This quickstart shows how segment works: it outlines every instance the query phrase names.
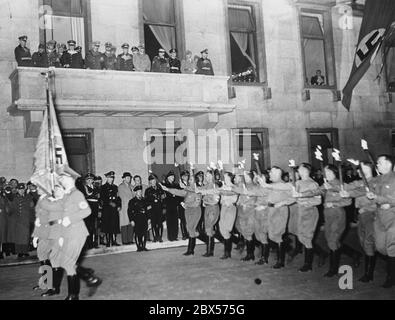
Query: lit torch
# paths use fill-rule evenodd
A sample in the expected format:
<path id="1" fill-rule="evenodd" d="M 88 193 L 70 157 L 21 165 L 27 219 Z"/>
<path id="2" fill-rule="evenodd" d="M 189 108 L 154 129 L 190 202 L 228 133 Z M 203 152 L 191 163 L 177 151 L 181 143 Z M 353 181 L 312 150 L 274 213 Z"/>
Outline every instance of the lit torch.
<path id="1" fill-rule="evenodd" d="M 321 170 L 324 178 L 324 182 L 328 181 L 326 179 L 326 177 L 324 167 L 324 162 L 323 158 L 322 149 L 320 145 L 317 145 L 315 152 L 315 157 L 320 163 Z"/>
<path id="2" fill-rule="evenodd" d="M 257 171 L 257 172 L 261 177 L 262 173 L 259 165 L 259 153 L 253 153 L 253 160 L 254 160 Z"/>
<path id="3" fill-rule="evenodd" d="M 346 160 L 357 167 L 359 172 L 360 172 L 363 182 L 365 186 L 365 190 L 368 192 L 370 192 L 370 188 L 366 177 L 362 169 L 362 168 L 361 164 L 359 160 L 349 159 Z"/>
<path id="4" fill-rule="evenodd" d="M 334 148 L 333 149 L 334 151 L 332 153 L 333 159 L 334 157 L 335 162 L 337 162 L 338 170 L 339 174 L 339 178 L 340 182 L 341 190 L 344 190 L 343 180 L 343 176 L 342 172 L 341 163 L 340 151 L 338 149 Z"/>
<path id="5" fill-rule="evenodd" d="M 367 155 L 370 161 L 373 165 L 376 171 L 377 175 L 381 175 L 380 174 L 376 166 L 376 162 L 372 154 L 368 148 L 368 144 L 366 140 L 365 139 L 361 139 L 361 146 L 364 151 Z"/>
<path id="6" fill-rule="evenodd" d="M 292 183 L 295 188 L 296 188 L 296 174 L 295 169 L 296 171 L 296 165 L 295 160 L 291 159 L 290 161 L 289 159 L 289 167 L 291 168 L 292 178 Z"/>

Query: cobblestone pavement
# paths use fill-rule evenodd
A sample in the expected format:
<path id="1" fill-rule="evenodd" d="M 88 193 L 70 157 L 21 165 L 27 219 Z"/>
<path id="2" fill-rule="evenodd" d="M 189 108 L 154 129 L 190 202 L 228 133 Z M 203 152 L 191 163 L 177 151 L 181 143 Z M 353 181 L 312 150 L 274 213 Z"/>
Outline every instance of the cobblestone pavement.
<path id="1" fill-rule="evenodd" d="M 327 279 L 322 276 L 327 270 L 327 265 L 321 268 L 315 267 L 313 273 L 303 274 L 296 272 L 302 263 L 302 256 L 300 255 L 283 269 L 275 270 L 270 267 L 273 263 L 272 253 L 270 266 L 258 266 L 251 262 L 244 262 L 240 261 L 241 254 L 234 250 L 232 260 L 219 260 L 222 253 L 222 245 L 216 245 L 215 257 L 209 258 L 202 257 L 205 247 L 201 245 L 196 247 L 195 256 L 186 257 L 182 255 L 186 247 L 154 250 L 142 253 L 138 252 L 132 252 L 90 257 L 85 260 L 84 265 L 95 269 L 97 274 L 103 278 L 103 283 L 93 297 L 87 297 L 87 288 L 82 283 L 80 299 L 156 299 L 160 300 L 179 299 L 290 299 L 395 299 L 395 288 L 385 290 L 380 287 L 384 280 L 384 261 L 378 261 L 375 282 L 368 284 L 363 284 L 357 281 L 363 271 L 361 266 L 354 271 L 354 290 L 340 290 L 338 284 L 338 278 Z M 41 299 L 39 292 L 33 292 L 32 287 L 38 282 L 38 264 L 0 268 L 0 299 L 25 299 L 29 300 Z M 67 283 L 64 277 L 60 295 L 49 299 L 64 299 L 67 293 Z M 259 286 L 253 281 L 257 278 L 261 278 L 262 282 Z M 347 258 L 342 257 L 342 264 L 351 263 Z"/>

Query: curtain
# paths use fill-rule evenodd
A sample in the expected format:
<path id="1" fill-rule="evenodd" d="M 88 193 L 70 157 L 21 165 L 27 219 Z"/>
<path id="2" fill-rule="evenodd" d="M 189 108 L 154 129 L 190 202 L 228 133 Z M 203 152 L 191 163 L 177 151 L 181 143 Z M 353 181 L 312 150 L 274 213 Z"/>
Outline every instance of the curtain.
<path id="1" fill-rule="evenodd" d="M 85 57 L 85 47 L 84 18 L 78 17 L 70 17 L 71 27 L 71 31 L 72 39 L 76 41 L 77 45 L 82 47 L 82 51 L 81 52 L 83 57 Z"/>
<path id="2" fill-rule="evenodd" d="M 163 48 L 167 51 L 176 46 L 175 25 L 175 19 L 174 0 L 143 0 L 143 16 L 145 21 L 149 26 L 158 41 Z M 152 25 L 151 23 L 160 24 L 166 24 L 167 26 L 156 25 Z"/>
<path id="3" fill-rule="evenodd" d="M 231 34 L 233 38 L 237 44 L 240 49 L 242 53 L 250 62 L 253 67 L 256 68 L 256 63 L 255 65 L 254 57 L 250 57 L 247 53 L 248 47 L 249 34 L 247 33 L 235 32 L 231 32 Z M 250 52 L 254 52 L 254 50 L 250 50 Z"/>

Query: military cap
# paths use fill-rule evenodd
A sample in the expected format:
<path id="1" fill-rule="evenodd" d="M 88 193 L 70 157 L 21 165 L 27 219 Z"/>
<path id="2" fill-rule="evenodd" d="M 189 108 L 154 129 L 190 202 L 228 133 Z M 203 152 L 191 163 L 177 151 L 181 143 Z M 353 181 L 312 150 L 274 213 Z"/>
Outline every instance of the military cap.
<path id="1" fill-rule="evenodd" d="M 68 43 L 66 44 L 70 45 L 74 45 L 75 46 L 76 45 L 76 41 L 74 40 L 70 40 L 66 42 Z"/>
<path id="2" fill-rule="evenodd" d="M 54 40 L 50 40 L 48 41 L 47 42 L 47 47 L 49 45 L 56 46 L 57 42 Z"/>
<path id="3" fill-rule="evenodd" d="M 110 42 L 106 42 L 105 44 L 105 48 L 112 48 L 112 43 Z"/>
<path id="4" fill-rule="evenodd" d="M 105 177 L 110 177 L 114 178 L 115 174 L 115 172 L 113 171 L 111 171 L 107 173 L 106 172 Z"/>
<path id="5" fill-rule="evenodd" d="M 136 192 L 139 190 L 142 190 L 142 186 L 141 185 L 137 185 L 139 186 L 134 187 L 133 191 Z"/>
<path id="6" fill-rule="evenodd" d="M 196 176 L 200 176 L 198 175 L 204 176 L 204 172 L 202 171 L 198 171 L 196 174 Z"/>
<path id="7" fill-rule="evenodd" d="M 26 187 L 24 183 L 18 183 L 17 188 L 19 190 L 27 188 Z"/>
<path id="8" fill-rule="evenodd" d="M 166 176 L 166 178 L 170 177 L 171 176 L 175 176 L 174 170 L 173 172 L 172 170 L 168 172 Z"/>
<path id="9" fill-rule="evenodd" d="M 9 185 L 4 188 L 5 193 L 10 194 L 12 191 L 11 185 L 10 187 Z"/>
<path id="10" fill-rule="evenodd" d="M 91 44 L 96 47 L 100 47 L 100 41 L 95 41 Z"/>
<path id="11" fill-rule="evenodd" d="M 157 180 L 157 176 L 154 174 L 150 174 L 148 179 L 149 181 L 153 180 Z"/>
<path id="12" fill-rule="evenodd" d="M 169 53 L 177 53 L 178 52 L 177 49 L 173 48 L 171 49 L 170 49 Z"/>
<path id="13" fill-rule="evenodd" d="M 135 51 L 139 51 L 139 49 L 135 46 L 134 46 L 131 48 L 132 52 Z"/>
<path id="14" fill-rule="evenodd" d="M 18 39 L 23 41 L 27 41 L 28 37 L 25 35 L 23 35 L 18 38 Z"/>
<path id="15" fill-rule="evenodd" d="M 82 51 L 82 47 L 80 46 L 78 46 L 74 49 L 77 51 Z"/>
<path id="16" fill-rule="evenodd" d="M 122 176 L 122 179 L 126 177 L 131 177 L 132 179 L 132 176 L 130 172 L 124 172 Z"/>
<path id="17" fill-rule="evenodd" d="M 100 176 L 95 176 L 94 180 L 97 181 L 101 181 L 102 179 L 102 177 Z"/>
<path id="18" fill-rule="evenodd" d="M 85 177 L 86 181 L 88 179 L 95 179 L 95 176 L 91 173 L 87 173 Z"/>
<path id="19" fill-rule="evenodd" d="M 207 48 L 203 50 L 202 49 L 201 54 L 205 53 L 208 54 L 208 49 Z"/>
<path id="20" fill-rule="evenodd" d="M 41 43 L 40 43 L 38 47 L 38 49 L 45 49 L 45 45 Z"/>
<path id="21" fill-rule="evenodd" d="M 122 44 L 121 48 L 129 48 L 129 44 L 125 43 L 123 44 Z"/>
<path id="22" fill-rule="evenodd" d="M 163 48 L 159 48 L 158 52 L 162 52 L 165 53 L 166 52 Z"/>

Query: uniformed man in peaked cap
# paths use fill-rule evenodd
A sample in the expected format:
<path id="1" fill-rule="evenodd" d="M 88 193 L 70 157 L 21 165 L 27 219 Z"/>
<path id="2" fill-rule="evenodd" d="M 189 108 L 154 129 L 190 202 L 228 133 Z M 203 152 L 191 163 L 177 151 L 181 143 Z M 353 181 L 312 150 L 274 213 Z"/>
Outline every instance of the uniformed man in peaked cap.
<path id="1" fill-rule="evenodd" d="M 33 66 L 32 58 L 31 55 L 30 50 L 31 49 L 27 48 L 26 44 L 28 37 L 25 35 L 19 37 L 19 45 L 14 49 L 15 58 L 18 64 L 18 66 L 25 67 L 29 67 Z"/>
<path id="2" fill-rule="evenodd" d="M 60 59 L 61 65 L 65 68 L 71 68 L 82 69 L 83 67 L 83 59 L 81 54 L 79 51 L 75 50 L 76 46 L 76 41 L 74 40 L 69 40 L 67 43 L 69 47 L 67 51 L 63 53 L 61 58 Z"/>
<path id="3" fill-rule="evenodd" d="M 197 69 L 196 74 L 209 75 L 214 75 L 213 67 L 210 59 L 208 59 L 208 49 L 205 49 L 201 51 L 201 58 L 198 59 L 197 64 Z"/>
<path id="4" fill-rule="evenodd" d="M 154 238 L 154 242 L 158 241 L 163 242 L 162 238 L 163 232 L 163 201 L 165 194 L 161 187 L 158 184 L 158 179 L 156 175 L 152 174 L 149 177 L 149 186 L 145 192 L 145 197 L 147 204 L 147 209 L 151 220 L 151 224 Z"/>
<path id="5" fill-rule="evenodd" d="M 87 52 L 85 60 L 86 68 L 89 69 L 95 70 L 99 70 L 103 69 L 103 65 L 104 59 L 103 55 L 104 54 L 99 51 L 100 46 L 100 42 L 95 40 L 92 44 L 92 48 Z"/>
<path id="6" fill-rule="evenodd" d="M 124 71 L 132 71 L 134 70 L 133 57 L 129 52 L 129 44 L 125 43 L 121 46 L 121 47 L 123 51 L 122 53 L 118 55 L 117 60 L 117 70 Z"/>

